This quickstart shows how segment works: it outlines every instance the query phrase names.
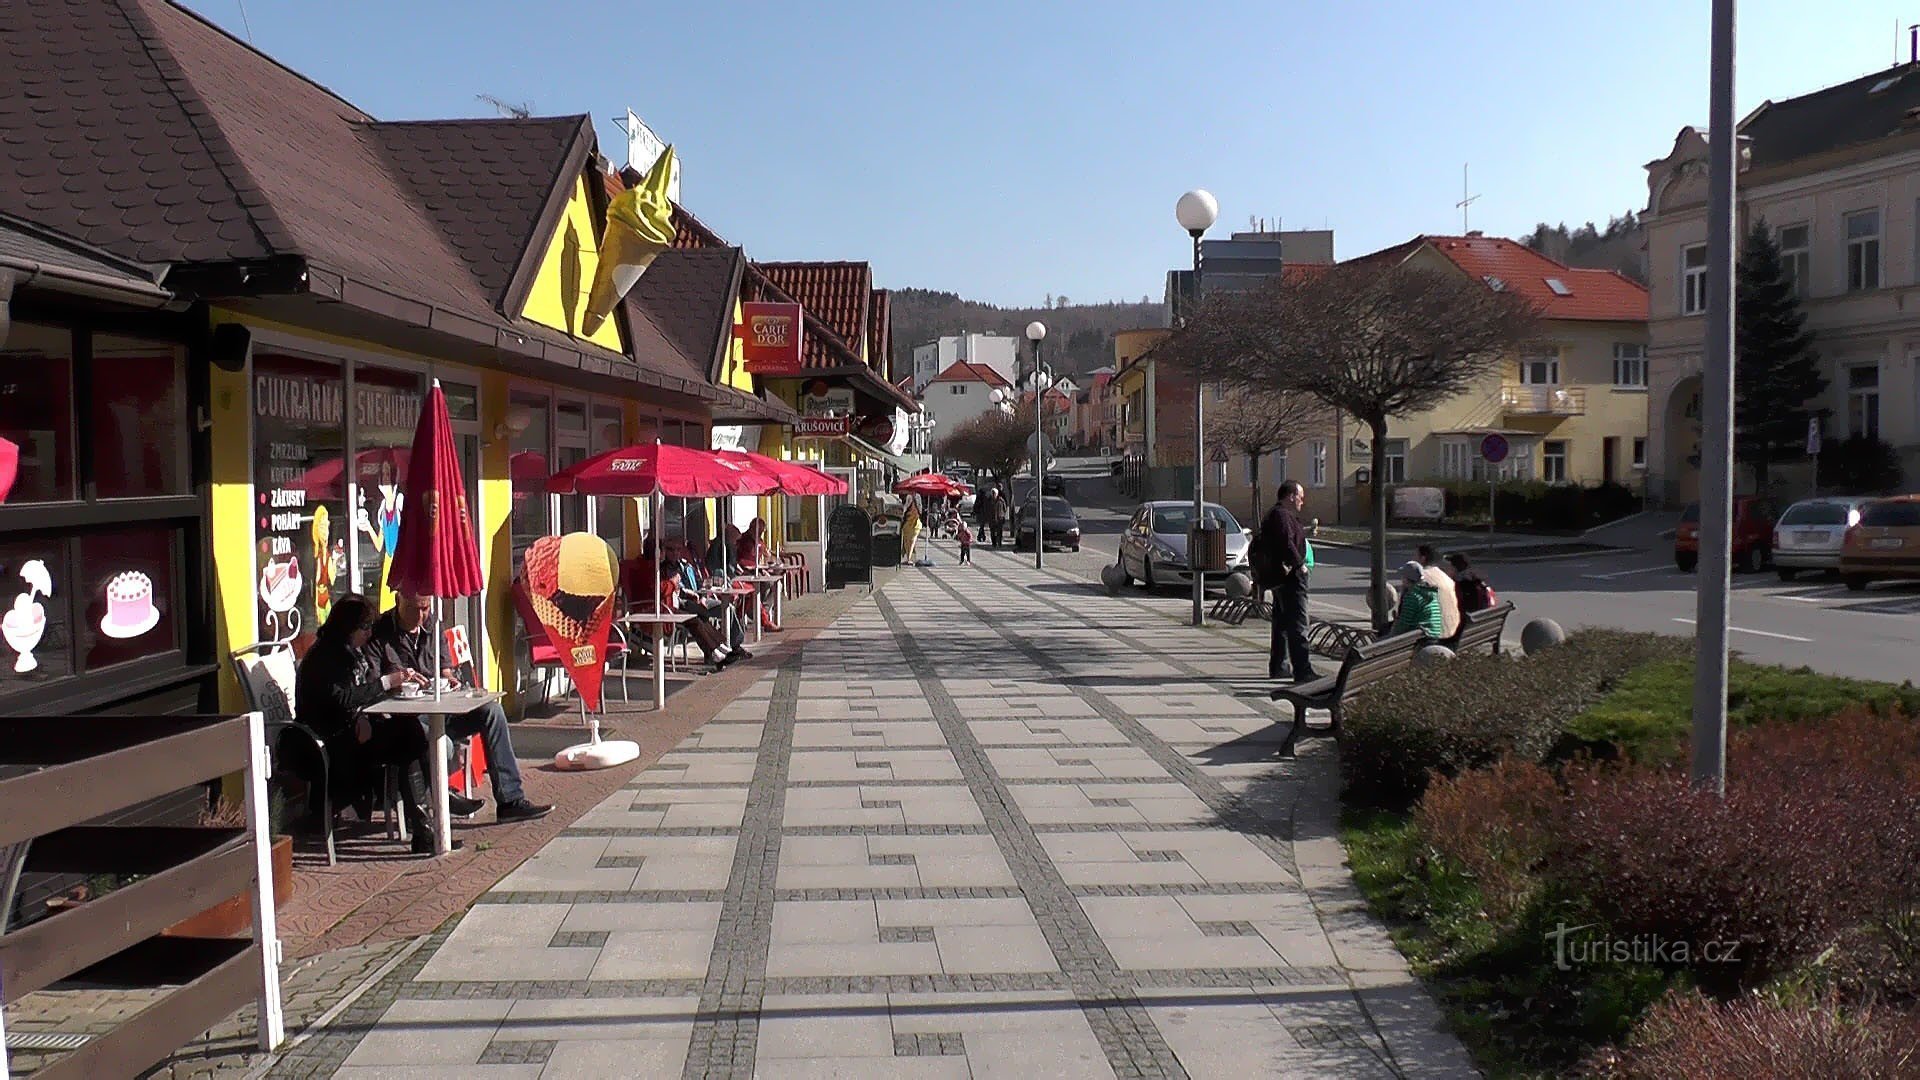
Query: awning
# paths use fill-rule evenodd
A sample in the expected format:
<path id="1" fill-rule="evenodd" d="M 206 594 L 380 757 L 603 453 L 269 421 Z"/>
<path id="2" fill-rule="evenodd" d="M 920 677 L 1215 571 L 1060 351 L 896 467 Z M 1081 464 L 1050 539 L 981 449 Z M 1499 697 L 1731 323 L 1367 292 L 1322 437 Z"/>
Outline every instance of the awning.
<path id="1" fill-rule="evenodd" d="M 903 473 L 912 473 L 916 466 L 903 456 L 893 454 L 877 447 L 853 435 L 846 435 L 844 441 L 859 452 Z"/>

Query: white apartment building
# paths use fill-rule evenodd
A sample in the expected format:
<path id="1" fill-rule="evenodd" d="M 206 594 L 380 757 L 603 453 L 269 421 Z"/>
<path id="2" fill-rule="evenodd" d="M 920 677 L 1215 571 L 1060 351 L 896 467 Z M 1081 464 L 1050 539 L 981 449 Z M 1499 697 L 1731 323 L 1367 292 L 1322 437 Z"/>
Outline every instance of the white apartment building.
<path id="1" fill-rule="evenodd" d="M 955 362 L 928 381 L 920 396 L 922 424 L 936 456 L 940 441 L 961 425 L 997 406 L 990 399 L 995 389 L 1011 389 L 1011 382 L 996 369 L 986 365 Z"/>
<path id="2" fill-rule="evenodd" d="M 957 363 L 980 364 L 997 372 L 1001 378 L 1010 382 L 1014 379 L 1018 360 L 1020 339 L 992 334 L 969 333 L 944 337 L 916 346 L 913 351 L 913 392 L 917 395 L 923 393 L 928 383 Z"/>
<path id="3" fill-rule="evenodd" d="M 1909 487 L 1920 481 L 1920 279 L 1920 64 L 1909 63 L 1796 98 L 1763 104 L 1740 123 L 1739 227 L 1742 238 L 1761 219 L 1772 229 L 1800 291 L 1827 375 L 1825 440 L 1868 434 L 1893 444 L 1901 455 Z M 1707 135 L 1691 127 L 1681 129 L 1668 156 L 1648 164 L 1649 199 L 1645 217 L 1651 296 L 1648 357 L 1650 495 L 1672 506 L 1698 495 L 1697 441 L 1706 294 Z M 1814 478 L 1804 464 L 1775 469 L 1776 494 L 1795 496 L 1810 490 Z M 1743 490 L 1753 482 L 1750 470 L 1735 470 Z"/>

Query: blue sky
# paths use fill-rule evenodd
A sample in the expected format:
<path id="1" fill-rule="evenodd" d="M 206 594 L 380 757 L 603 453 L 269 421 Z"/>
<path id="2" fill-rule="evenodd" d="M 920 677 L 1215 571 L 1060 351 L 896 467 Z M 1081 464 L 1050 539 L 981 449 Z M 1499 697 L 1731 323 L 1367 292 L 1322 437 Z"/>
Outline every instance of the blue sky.
<path id="1" fill-rule="evenodd" d="M 531 104 L 537 114 L 590 113 L 608 157 L 621 161 L 625 139 L 613 122 L 629 105 L 681 153 L 684 204 L 757 259 L 868 259 L 881 285 L 943 288 L 996 304 L 1033 304 L 1054 293 L 1082 301 L 1160 296 L 1164 270 L 1188 257 L 1171 208 L 1184 189 L 1206 186 L 1221 201 L 1220 236 L 1257 215 L 1296 227 L 1332 226 L 1343 259 L 1425 232 L 1459 231 L 1462 163 L 1472 164 L 1473 228 L 1522 235 L 1538 221 L 1597 221 L 1645 203 L 1643 163 L 1665 154 L 1680 125 L 1706 123 L 1708 0 L 1551 4 L 1530 0 L 1249 0 L 1055 2 L 1048 0 L 634 3 L 504 0 L 437 2 L 251 0 L 245 11 L 254 44 L 383 119 L 491 115 L 479 93 Z M 1742 6 L 1739 111 L 1883 68 L 1908 49 L 1895 1 L 1749 0 Z M 190 7 L 244 37 L 240 0 L 190 0 Z"/>

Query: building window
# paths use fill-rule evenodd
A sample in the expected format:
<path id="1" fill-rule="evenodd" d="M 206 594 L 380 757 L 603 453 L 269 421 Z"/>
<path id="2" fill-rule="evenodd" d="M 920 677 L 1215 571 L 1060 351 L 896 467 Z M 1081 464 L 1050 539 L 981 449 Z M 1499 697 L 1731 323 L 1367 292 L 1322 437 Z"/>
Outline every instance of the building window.
<path id="1" fill-rule="evenodd" d="M 1810 267 L 1810 226 L 1803 223 L 1781 227 L 1776 234 L 1784 271 L 1792 284 L 1794 294 L 1803 298 L 1807 296 L 1811 284 Z"/>
<path id="2" fill-rule="evenodd" d="M 254 396 L 254 481 L 261 512 L 257 522 L 258 570 L 256 608 L 260 643 L 283 642 L 315 632 L 331 610 L 332 598 L 350 591 L 349 547 L 357 524 L 348 509 L 348 474 L 345 438 L 345 380 L 340 363 L 279 355 L 255 356 L 253 360 Z"/>
<path id="3" fill-rule="evenodd" d="M 1703 244 L 1686 245 L 1682 250 L 1681 299 L 1681 313 L 1685 315 L 1700 314 L 1706 310 L 1707 300 L 1707 246 Z"/>
<path id="4" fill-rule="evenodd" d="M 1845 258 L 1848 291 L 1860 291 L 1878 289 L 1880 282 L 1880 214 L 1878 208 L 1844 214 Z"/>
<path id="5" fill-rule="evenodd" d="M 1564 441 L 1550 440 L 1543 443 L 1543 479 L 1550 483 L 1565 483 L 1567 475 L 1568 442 Z"/>
<path id="6" fill-rule="evenodd" d="M 1462 440 L 1450 440 L 1442 444 L 1442 477 L 1451 480 L 1461 480 L 1470 479 L 1472 472 L 1472 457 L 1467 443 Z"/>
<path id="7" fill-rule="evenodd" d="M 1385 455 L 1385 469 L 1384 482 L 1391 484 L 1402 484 L 1406 482 L 1406 463 L 1407 439 L 1384 439 Z"/>
<path id="8" fill-rule="evenodd" d="M 1636 469 L 1646 469 L 1647 437 L 1635 437 L 1632 442 L 1633 455 L 1632 462 L 1632 467 Z"/>
<path id="9" fill-rule="evenodd" d="M 1523 357 L 1520 362 L 1520 380 L 1522 384 L 1533 385 L 1559 385 L 1559 355 L 1556 350 Z"/>
<path id="10" fill-rule="evenodd" d="M 966 395 L 967 389 L 964 385 L 956 384 L 950 384 L 949 391 L 951 395 Z"/>
<path id="11" fill-rule="evenodd" d="M 1327 486 L 1327 443 L 1323 440 L 1312 440 L 1309 444 L 1310 474 L 1310 486 L 1319 488 Z"/>
<path id="12" fill-rule="evenodd" d="M 1614 385 L 1618 388 L 1643 389 L 1647 386 L 1647 374 L 1646 345 L 1635 343 L 1615 343 L 1613 349 Z"/>
<path id="13" fill-rule="evenodd" d="M 7 497 L 8 504 L 69 501 L 76 498 L 73 332 L 65 328 L 15 324 L 5 340 L 6 349 L 0 352 L 0 436 L 19 447 L 15 482 Z"/>
<path id="14" fill-rule="evenodd" d="M 513 572 L 518 575 L 523 554 L 537 539 L 550 533 L 550 502 L 546 490 L 546 483 L 552 471 L 548 457 L 550 446 L 550 400 L 544 393 L 513 392 L 510 396 L 510 411 L 527 420 L 527 426 L 510 439 L 509 473 L 512 490 L 510 519 Z"/>
<path id="15" fill-rule="evenodd" d="M 421 374 L 357 364 L 354 373 L 354 497 L 357 503 L 352 525 L 357 559 L 354 569 L 354 590 L 371 599 L 383 609 L 388 606 L 387 565 L 398 537 L 400 519 L 405 510 L 400 490 L 425 393 Z"/>
<path id="16" fill-rule="evenodd" d="M 1877 364 L 1848 367 L 1847 374 L 1849 430 L 1851 435 L 1878 439 L 1880 432 L 1880 372 Z"/>

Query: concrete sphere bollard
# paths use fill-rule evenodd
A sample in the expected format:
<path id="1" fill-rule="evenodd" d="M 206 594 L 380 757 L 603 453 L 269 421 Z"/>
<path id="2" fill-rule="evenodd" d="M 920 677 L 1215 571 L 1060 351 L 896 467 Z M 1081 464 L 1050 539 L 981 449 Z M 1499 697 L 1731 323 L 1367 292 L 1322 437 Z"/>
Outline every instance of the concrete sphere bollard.
<path id="1" fill-rule="evenodd" d="M 1253 595 L 1253 582 L 1251 576 L 1241 572 L 1236 572 L 1229 575 L 1226 579 L 1224 588 L 1227 596 L 1236 600 L 1245 599 Z"/>
<path id="2" fill-rule="evenodd" d="M 1552 620 L 1543 618 L 1530 621 L 1524 627 L 1521 634 L 1522 651 L 1529 656 L 1541 651 L 1565 643 L 1567 639 L 1566 633 L 1560 625 Z"/>
<path id="3" fill-rule="evenodd" d="M 1444 646 L 1436 645 L 1430 645 L 1422 648 L 1415 654 L 1413 662 L 1417 667 L 1431 667 L 1443 665 L 1456 659 L 1456 654 L 1450 649 Z"/>
<path id="4" fill-rule="evenodd" d="M 1124 573 L 1118 565 L 1112 564 L 1100 568 L 1100 581 L 1110 595 L 1117 596 L 1124 582 Z"/>

